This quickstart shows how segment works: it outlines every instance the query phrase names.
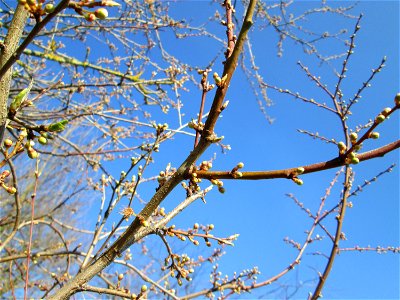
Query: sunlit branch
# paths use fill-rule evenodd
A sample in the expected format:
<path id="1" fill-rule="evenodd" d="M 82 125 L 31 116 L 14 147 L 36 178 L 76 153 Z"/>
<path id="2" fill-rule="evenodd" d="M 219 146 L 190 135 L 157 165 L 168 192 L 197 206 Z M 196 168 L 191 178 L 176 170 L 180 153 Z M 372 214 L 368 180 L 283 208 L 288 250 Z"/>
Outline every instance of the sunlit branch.
<path id="1" fill-rule="evenodd" d="M 280 178 L 284 178 L 291 179 L 295 175 L 298 168 L 300 167 L 304 168 L 304 172 L 301 174 L 307 174 L 330 169 L 345 165 L 345 159 L 341 157 L 337 157 L 331 160 L 314 164 L 279 170 L 265 171 L 241 171 L 242 177 L 235 177 L 231 171 L 200 171 L 202 170 L 195 171 L 198 178 L 213 179 L 224 179 L 247 180 L 256 180 Z M 358 154 L 357 156 L 361 162 L 375 158 L 382 157 L 386 154 L 400 147 L 400 140 L 399 140 L 376 149 Z"/>

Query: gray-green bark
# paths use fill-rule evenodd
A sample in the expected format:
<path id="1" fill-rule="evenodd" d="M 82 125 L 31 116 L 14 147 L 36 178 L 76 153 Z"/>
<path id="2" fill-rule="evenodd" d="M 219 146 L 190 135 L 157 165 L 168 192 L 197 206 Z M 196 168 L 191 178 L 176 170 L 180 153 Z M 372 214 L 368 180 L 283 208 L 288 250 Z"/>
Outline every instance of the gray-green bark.
<path id="1" fill-rule="evenodd" d="M 3 43 L 0 56 L 0 68 L 4 66 L 4 65 L 15 52 L 19 44 L 23 30 L 29 15 L 22 5 L 18 5 L 14 15 L 7 34 Z M 7 104 L 12 74 L 12 70 L 11 68 L 1 77 L 0 86 L 0 142 L 2 141 L 5 129 L 7 118 Z"/>

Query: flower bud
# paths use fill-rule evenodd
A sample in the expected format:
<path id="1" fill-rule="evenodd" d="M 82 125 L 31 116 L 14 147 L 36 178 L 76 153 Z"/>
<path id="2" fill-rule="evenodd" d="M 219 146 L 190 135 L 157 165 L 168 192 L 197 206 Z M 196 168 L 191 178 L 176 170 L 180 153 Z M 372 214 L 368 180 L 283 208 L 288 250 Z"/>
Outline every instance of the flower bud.
<path id="1" fill-rule="evenodd" d="M 300 186 L 303 185 L 303 181 L 300 179 L 296 177 L 291 179 L 296 183 L 296 184 Z"/>
<path id="2" fill-rule="evenodd" d="M 356 132 L 352 132 L 350 135 L 350 139 L 353 143 L 353 140 L 355 143 L 356 139 L 357 141 L 358 135 Z"/>
<path id="3" fill-rule="evenodd" d="M 218 74 L 218 73 L 215 72 L 213 75 L 214 80 L 216 85 L 218 86 L 220 85 L 222 80 L 221 79 Z"/>
<path id="4" fill-rule="evenodd" d="M 38 138 L 38 142 L 43 145 L 46 145 L 47 143 L 47 139 L 45 137 L 41 136 Z"/>
<path id="5" fill-rule="evenodd" d="M 357 155 L 353 152 L 349 153 L 348 157 L 351 159 L 355 158 L 356 156 Z"/>
<path id="6" fill-rule="evenodd" d="M 33 149 L 34 148 L 29 148 L 27 152 L 28 152 L 28 156 L 32 159 L 34 159 L 38 157 L 38 152 Z"/>
<path id="7" fill-rule="evenodd" d="M 54 11 L 55 7 L 53 4 L 49 3 L 47 4 L 46 4 L 44 9 L 46 13 L 52 13 Z"/>
<path id="8" fill-rule="evenodd" d="M 375 119 L 375 122 L 379 124 L 380 123 L 382 123 L 385 119 L 386 118 L 383 114 L 379 114 Z"/>
<path id="9" fill-rule="evenodd" d="M 108 17 L 108 13 L 107 9 L 104 8 L 100 8 L 96 10 L 95 13 L 94 13 L 96 17 L 102 20 L 106 19 Z"/>
<path id="10" fill-rule="evenodd" d="M 29 149 L 35 145 L 34 141 L 32 140 L 28 140 L 25 144 L 25 148 L 28 149 Z"/>
<path id="11" fill-rule="evenodd" d="M 233 176 L 233 178 L 241 178 L 243 176 L 242 172 L 237 171 L 232 174 Z"/>
<path id="12" fill-rule="evenodd" d="M 4 142 L 4 146 L 7 148 L 11 147 L 13 143 L 14 142 L 10 139 L 5 139 Z"/>
<path id="13" fill-rule="evenodd" d="M 391 111 L 391 109 L 392 108 L 388 107 L 384 109 L 383 109 L 381 113 L 383 115 L 386 117 Z"/>
<path id="14" fill-rule="evenodd" d="M 7 187 L 6 189 L 7 193 L 11 194 L 11 195 L 15 194 L 17 190 L 16 189 L 15 187 Z"/>
<path id="15" fill-rule="evenodd" d="M 369 138 L 376 139 L 378 139 L 380 135 L 379 132 L 372 132 L 369 134 Z"/>
<path id="16" fill-rule="evenodd" d="M 3 179 L 7 177 L 11 174 L 9 170 L 5 170 L 1 173 L 0 177 Z"/>
<path id="17" fill-rule="evenodd" d="M 347 148 L 344 142 L 339 142 L 338 145 L 338 147 L 340 151 L 340 153 L 344 153 L 344 150 L 345 152 Z"/>
<path id="18" fill-rule="evenodd" d="M 92 22 L 96 20 L 96 18 L 95 14 L 91 13 L 85 15 L 85 19 L 90 22 Z"/>
<path id="19" fill-rule="evenodd" d="M 141 288 L 141 293 L 145 293 L 147 291 L 148 287 L 146 285 L 142 285 Z"/>

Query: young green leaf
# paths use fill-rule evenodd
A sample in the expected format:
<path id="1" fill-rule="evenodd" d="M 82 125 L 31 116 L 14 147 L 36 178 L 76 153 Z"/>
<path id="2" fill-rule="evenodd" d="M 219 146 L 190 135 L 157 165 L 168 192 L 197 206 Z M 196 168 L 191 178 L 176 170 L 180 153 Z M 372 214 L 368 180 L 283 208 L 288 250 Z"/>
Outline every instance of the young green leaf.
<path id="1" fill-rule="evenodd" d="M 33 85 L 33 80 L 32 80 L 27 88 L 23 89 L 13 100 L 11 104 L 10 103 L 9 111 L 11 114 L 15 114 L 18 109 L 19 109 L 22 103 L 26 100 Z"/>

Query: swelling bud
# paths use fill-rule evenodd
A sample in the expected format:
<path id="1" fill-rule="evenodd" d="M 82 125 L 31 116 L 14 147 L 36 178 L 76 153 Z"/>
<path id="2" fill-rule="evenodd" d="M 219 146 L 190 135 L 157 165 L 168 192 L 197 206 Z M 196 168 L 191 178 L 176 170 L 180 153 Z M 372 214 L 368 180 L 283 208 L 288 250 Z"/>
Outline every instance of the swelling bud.
<path id="1" fill-rule="evenodd" d="M 100 8 L 96 10 L 95 13 L 94 13 L 97 18 L 103 20 L 107 18 L 108 17 L 108 13 L 107 9 L 103 8 Z"/>
<path id="2" fill-rule="evenodd" d="M 46 4 L 44 9 L 46 13 L 52 13 L 54 11 L 55 7 L 54 5 L 49 3 L 50 4 Z"/>

